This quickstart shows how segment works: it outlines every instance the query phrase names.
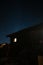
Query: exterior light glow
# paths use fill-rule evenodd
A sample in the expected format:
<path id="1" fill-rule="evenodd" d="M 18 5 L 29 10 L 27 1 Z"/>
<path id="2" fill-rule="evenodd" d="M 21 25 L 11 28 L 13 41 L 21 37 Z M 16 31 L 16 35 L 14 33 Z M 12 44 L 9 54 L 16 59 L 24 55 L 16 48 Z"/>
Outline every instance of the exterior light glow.
<path id="1" fill-rule="evenodd" d="M 16 39 L 15 37 L 13 42 L 17 42 L 17 37 Z"/>
<path id="2" fill-rule="evenodd" d="M 2 44 L 3 46 L 7 44 Z"/>
<path id="3" fill-rule="evenodd" d="M 6 44 L 1 44 L 0 48 L 4 47 Z"/>

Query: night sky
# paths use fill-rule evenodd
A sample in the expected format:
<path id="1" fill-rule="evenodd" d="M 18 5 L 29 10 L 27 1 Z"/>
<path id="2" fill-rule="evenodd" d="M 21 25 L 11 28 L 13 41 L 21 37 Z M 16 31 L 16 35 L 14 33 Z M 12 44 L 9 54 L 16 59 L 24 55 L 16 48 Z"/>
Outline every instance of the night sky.
<path id="1" fill-rule="evenodd" d="M 43 3 L 38 1 L 39 0 L 35 1 L 31 0 L 32 1 L 27 0 L 23 1 L 24 0 L 16 0 L 12 1 L 8 2 L 10 1 L 4 1 L 0 2 L 0 43 L 5 42 L 9 42 L 9 38 L 6 37 L 7 34 L 10 34 L 16 32 L 25 28 L 30 27 L 39 23 L 43 22 Z"/>

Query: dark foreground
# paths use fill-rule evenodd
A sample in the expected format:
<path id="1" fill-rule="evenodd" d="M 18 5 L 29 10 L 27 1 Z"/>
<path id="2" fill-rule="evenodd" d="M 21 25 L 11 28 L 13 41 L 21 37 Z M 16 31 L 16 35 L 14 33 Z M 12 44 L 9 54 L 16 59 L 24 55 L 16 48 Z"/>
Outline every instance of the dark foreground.
<path id="1" fill-rule="evenodd" d="M 8 46 L 4 46 L 6 47 L 0 48 L 0 65 L 38 65 L 38 63 L 37 56 L 33 53 L 28 50 L 30 49 L 18 48 L 20 47 L 16 48 L 18 47 Z"/>

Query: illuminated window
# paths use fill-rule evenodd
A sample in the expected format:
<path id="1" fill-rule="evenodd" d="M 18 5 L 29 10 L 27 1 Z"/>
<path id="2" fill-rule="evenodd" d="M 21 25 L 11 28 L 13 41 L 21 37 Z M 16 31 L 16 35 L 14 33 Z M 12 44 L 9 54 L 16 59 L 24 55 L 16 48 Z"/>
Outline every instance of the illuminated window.
<path id="1" fill-rule="evenodd" d="M 16 39 L 15 37 L 13 42 L 17 42 L 17 37 Z"/>
<path id="2" fill-rule="evenodd" d="M 38 56 L 38 65 L 43 65 L 43 56 Z"/>

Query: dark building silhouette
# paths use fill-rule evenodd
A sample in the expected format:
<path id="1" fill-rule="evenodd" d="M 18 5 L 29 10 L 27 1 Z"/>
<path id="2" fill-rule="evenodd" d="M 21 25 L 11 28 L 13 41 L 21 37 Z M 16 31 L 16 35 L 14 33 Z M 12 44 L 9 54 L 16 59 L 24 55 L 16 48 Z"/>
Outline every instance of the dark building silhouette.
<path id="1" fill-rule="evenodd" d="M 12 57 L 15 61 L 15 65 L 23 65 L 21 64 L 26 65 L 30 65 L 28 64 L 33 65 L 38 65 L 38 55 L 43 55 L 43 24 L 40 24 L 29 28 L 23 29 L 25 30 L 18 31 L 18 32 L 7 35 L 7 37 L 10 37 L 10 45 L 12 45 L 14 47 L 10 49 L 10 54 L 9 52 L 10 59 Z"/>

